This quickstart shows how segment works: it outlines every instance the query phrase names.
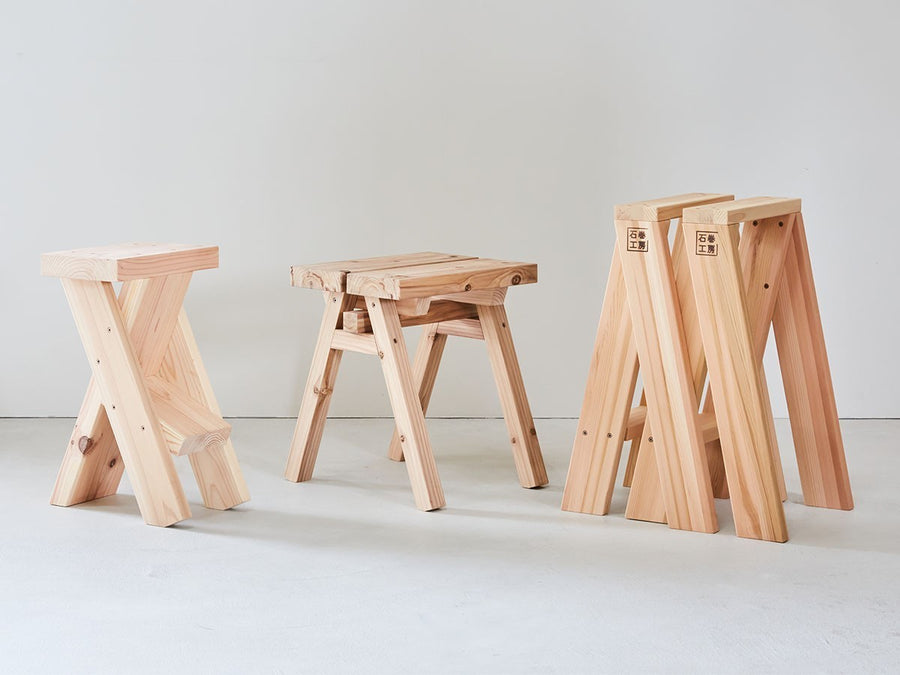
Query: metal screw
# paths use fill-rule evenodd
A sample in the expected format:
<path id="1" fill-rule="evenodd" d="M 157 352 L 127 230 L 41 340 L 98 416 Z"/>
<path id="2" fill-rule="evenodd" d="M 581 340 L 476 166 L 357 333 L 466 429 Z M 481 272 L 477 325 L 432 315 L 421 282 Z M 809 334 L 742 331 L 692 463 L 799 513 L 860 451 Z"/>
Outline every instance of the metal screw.
<path id="1" fill-rule="evenodd" d="M 648 441 L 652 443 L 654 439 L 653 438 L 651 435 L 648 439 Z"/>
<path id="2" fill-rule="evenodd" d="M 464 288 L 465 291 L 470 291 L 471 289 L 471 284 L 466 284 Z"/>
<path id="3" fill-rule="evenodd" d="M 587 430 L 583 430 L 582 434 L 586 436 L 588 435 L 588 431 Z"/>
<path id="4" fill-rule="evenodd" d="M 765 289 L 767 289 L 771 286 L 767 283 L 765 283 L 764 286 Z"/>
<path id="5" fill-rule="evenodd" d="M 783 227 L 783 221 L 779 221 L 778 225 L 780 226 L 778 227 Z"/>
<path id="6" fill-rule="evenodd" d="M 756 220 L 753 221 L 753 226 L 758 226 L 758 221 Z"/>

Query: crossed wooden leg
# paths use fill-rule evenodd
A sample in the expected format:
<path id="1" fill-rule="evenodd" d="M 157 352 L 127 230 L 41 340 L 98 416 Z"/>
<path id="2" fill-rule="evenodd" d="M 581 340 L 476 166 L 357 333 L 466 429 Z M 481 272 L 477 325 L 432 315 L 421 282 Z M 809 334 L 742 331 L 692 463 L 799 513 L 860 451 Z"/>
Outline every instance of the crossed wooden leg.
<path id="1" fill-rule="evenodd" d="M 170 452 L 172 429 L 165 431 L 147 385 L 154 380 L 166 387 L 165 376 L 156 377 L 168 358 L 170 370 L 188 373 L 195 387 L 206 392 L 206 398 L 195 396 L 182 402 L 190 409 L 181 415 L 189 422 L 195 406 L 215 407 L 215 403 L 186 318 L 179 310 L 191 276 L 187 273 L 126 282 L 117 301 L 110 282 L 63 279 L 63 285 L 92 367 L 92 377 L 50 501 L 55 505 L 71 505 L 114 494 L 124 471 L 127 467 L 138 504 L 146 523 L 165 526 L 189 517 L 190 511 L 175 472 Z M 229 441 L 217 446 L 195 446 L 191 459 L 206 506 L 227 509 L 250 498 Z"/>

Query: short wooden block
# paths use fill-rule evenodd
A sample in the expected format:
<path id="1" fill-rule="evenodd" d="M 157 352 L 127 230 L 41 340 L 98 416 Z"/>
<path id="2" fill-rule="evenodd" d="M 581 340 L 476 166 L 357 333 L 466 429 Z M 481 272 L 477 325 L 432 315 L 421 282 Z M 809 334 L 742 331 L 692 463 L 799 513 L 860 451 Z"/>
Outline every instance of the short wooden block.
<path id="1" fill-rule="evenodd" d="M 195 246 L 175 244 L 135 243 L 121 244 L 46 253 L 41 256 L 41 275 L 76 279 L 113 282 L 143 279 L 178 274 L 219 267 L 219 252 L 217 246 Z"/>
<path id="2" fill-rule="evenodd" d="M 400 313 L 401 327 L 409 327 L 462 319 L 478 319 L 478 312 L 476 306 L 468 304 L 450 301 L 434 301 L 425 314 L 409 316 L 404 316 Z M 348 332 L 361 334 L 373 332 L 367 310 L 354 310 L 343 313 L 343 329 Z"/>

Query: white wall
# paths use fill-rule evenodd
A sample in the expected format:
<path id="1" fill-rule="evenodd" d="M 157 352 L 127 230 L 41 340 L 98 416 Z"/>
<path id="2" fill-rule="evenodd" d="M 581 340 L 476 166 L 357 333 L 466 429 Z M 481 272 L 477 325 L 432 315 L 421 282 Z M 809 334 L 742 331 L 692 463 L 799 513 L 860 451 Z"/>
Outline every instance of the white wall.
<path id="1" fill-rule="evenodd" d="M 613 239 L 611 214 L 614 203 L 696 190 L 801 196 L 808 229 L 840 410 L 843 416 L 900 416 L 897 303 L 899 227 L 892 212 L 898 188 L 899 12 L 895 3 L 757 2 L 279 2 L 0 2 L 0 305 L 2 353 L 0 415 L 74 415 L 90 372 L 57 280 L 37 276 L 40 252 L 126 239 L 221 244 L 221 269 L 196 274 L 187 304 L 216 389 L 227 415 L 294 415 L 317 329 L 322 300 L 316 293 L 288 287 L 289 264 L 428 249 L 539 262 L 541 282 L 510 291 L 509 310 L 535 415 L 577 416 Z M 437 415 L 493 415 L 500 411 L 481 344 L 452 342 L 431 410 Z M 381 415 L 390 411 L 376 360 L 347 356 L 331 412 L 338 415 Z M 775 393 L 776 415 L 784 414 L 783 398 Z M 769 385 L 781 388 L 773 369 Z"/>

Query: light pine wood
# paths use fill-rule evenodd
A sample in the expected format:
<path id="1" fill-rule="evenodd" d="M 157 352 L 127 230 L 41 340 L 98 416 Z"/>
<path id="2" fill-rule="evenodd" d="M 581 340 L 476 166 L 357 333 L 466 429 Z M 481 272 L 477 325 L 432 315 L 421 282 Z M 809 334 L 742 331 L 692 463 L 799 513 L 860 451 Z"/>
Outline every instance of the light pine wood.
<path id="1" fill-rule="evenodd" d="M 644 201 L 616 205 L 614 219 L 619 220 L 644 221 L 660 222 L 680 218 L 684 209 L 702 205 L 733 200 L 734 195 L 711 193 L 688 193 L 685 194 Z"/>
<path id="2" fill-rule="evenodd" d="M 773 197 L 755 197 L 726 202 L 711 206 L 698 206 L 684 210 L 684 221 L 698 224 L 714 224 L 725 225 L 736 224 L 795 213 L 799 213 L 801 208 L 801 199 L 796 199 Z"/>
<path id="3" fill-rule="evenodd" d="M 623 487 L 631 487 L 632 483 L 643 434 L 643 426 L 639 433 L 633 436 L 627 460 L 622 483 Z M 646 395 L 642 390 L 639 407 L 646 407 Z"/>
<path id="4" fill-rule="evenodd" d="M 625 433 L 625 440 L 628 441 L 640 438 L 645 424 L 647 413 L 646 404 L 631 409 L 628 418 Z"/>
<path id="5" fill-rule="evenodd" d="M 182 456 L 221 446 L 230 438 L 231 425 L 177 387 L 156 376 L 146 378 L 147 387 L 151 397 L 152 405 L 160 424 L 161 431 L 172 454 Z"/>
<path id="6" fill-rule="evenodd" d="M 51 498 L 51 504 L 58 506 L 69 506 L 102 498 L 116 493 L 124 470 L 124 466 L 96 382 L 92 377 L 64 455 Z"/>
<path id="7" fill-rule="evenodd" d="M 401 326 L 405 328 L 415 326 L 424 325 L 460 319 L 478 319 L 478 313 L 475 305 L 450 301 L 435 301 L 424 314 L 408 316 L 401 315 Z M 356 333 L 371 333 L 371 323 L 365 310 L 346 311 L 343 316 L 343 326 L 345 331 Z"/>
<path id="8" fill-rule="evenodd" d="M 447 340 L 448 335 L 438 333 L 439 323 L 433 323 L 424 327 L 416 352 L 412 370 L 414 383 L 417 390 L 423 415 L 427 412 L 440 363 Z M 399 431 L 395 427 L 389 448 L 389 458 L 395 461 L 403 461 L 403 452 Z"/>
<path id="9" fill-rule="evenodd" d="M 363 334 L 359 334 L 344 330 L 336 330 L 333 334 L 331 342 L 331 347 L 333 350 L 348 351 L 372 355 L 377 355 L 378 349 L 373 336 L 371 333 Z"/>
<path id="10" fill-rule="evenodd" d="M 296 482 L 307 481 L 312 477 L 330 402 L 343 351 L 332 346 L 336 331 L 342 330 L 342 314 L 356 306 L 356 298 L 345 293 L 335 292 L 325 294 L 325 309 L 308 378 L 304 389 L 285 474 L 286 479 Z"/>
<path id="11" fill-rule="evenodd" d="M 506 297 L 508 288 L 504 287 L 481 290 L 474 290 L 464 291 L 460 293 L 453 293 L 433 296 L 432 300 L 446 300 L 478 305 L 503 305 Z"/>
<path id="12" fill-rule="evenodd" d="M 638 361 L 632 337 L 631 317 L 627 305 L 627 294 L 618 253 L 614 250 L 597 330 L 584 397 L 562 500 L 562 510 L 602 515 L 608 514 L 637 377 Z"/>
<path id="13" fill-rule="evenodd" d="M 771 409 L 767 408 L 751 331 L 738 249 L 739 239 L 737 226 L 690 223 L 686 210 L 684 225 L 686 242 L 691 246 L 697 241 L 698 232 L 712 233 L 716 237 L 717 255 L 699 255 L 694 248 L 688 256 L 697 304 L 699 324 L 709 368 L 710 386 L 714 401 L 736 529 L 738 536 L 775 541 L 786 541 L 788 536 L 778 484 L 770 433 L 773 424 L 765 418 L 771 415 Z"/>
<path id="14" fill-rule="evenodd" d="M 313 264 L 308 265 L 291 266 L 291 282 L 292 286 L 335 292 L 346 292 L 346 278 L 349 273 L 409 266 L 469 259 L 474 257 L 468 256 L 435 252 L 416 253 Z"/>
<path id="15" fill-rule="evenodd" d="M 537 282 L 537 265 L 488 259 L 474 259 L 388 269 L 353 272 L 347 276 L 347 291 L 353 294 L 399 300 L 447 294 L 463 293 Z"/>
<path id="16" fill-rule="evenodd" d="M 205 451 L 189 454 L 189 461 L 205 507 L 218 510 L 227 510 L 250 500 L 249 492 L 230 436 L 222 445 L 208 447 Z M 185 310 L 181 308 L 178 313 L 178 318 L 160 374 L 163 379 L 188 393 L 192 400 L 203 405 L 220 418 L 223 414 L 218 403 Z"/>
<path id="17" fill-rule="evenodd" d="M 125 468 L 96 383 L 92 377 L 51 496 L 51 504 L 67 506 L 115 494 Z M 183 300 L 191 274 L 186 273 L 165 277 L 128 281 L 123 284 L 117 301 L 123 325 L 142 370 L 146 374 L 154 374 L 159 367 L 160 356 L 171 336 L 174 326 L 171 316 Z"/>
<path id="18" fill-rule="evenodd" d="M 176 244 L 146 243 L 127 243 L 46 253 L 41 256 L 41 275 L 76 279 L 100 281 L 126 281 L 179 274 L 218 267 L 219 252 L 217 246 L 192 246 Z"/>
<path id="19" fill-rule="evenodd" d="M 715 533 L 718 529 L 703 437 L 697 414 L 699 406 L 689 365 L 687 346 L 677 294 L 668 240 L 669 223 L 616 220 L 617 243 L 631 311 L 634 338 L 641 365 L 648 405 L 648 421 L 652 430 L 668 524 L 671 528 Z M 647 248 L 643 251 L 628 250 L 630 232 L 639 227 L 646 235 Z"/>
<path id="20" fill-rule="evenodd" d="M 438 324 L 438 333 L 443 335 L 460 337 L 472 339 L 483 340 L 484 336 L 483 330 L 480 321 L 476 319 L 458 319 L 460 320 L 444 321 Z"/>
<path id="21" fill-rule="evenodd" d="M 791 427 L 805 503 L 812 506 L 850 510 L 854 505 L 837 411 L 803 220 L 798 213 L 792 233 L 792 244 L 787 252 L 783 282 L 777 299 L 773 321 L 779 359 L 791 423 Z"/>
<path id="22" fill-rule="evenodd" d="M 414 383 L 395 301 L 374 297 L 366 297 L 366 301 L 392 406 L 416 505 L 421 510 L 428 511 L 440 508 L 446 505 L 425 423 L 424 415 Z"/>
<path id="23" fill-rule="evenodd" d="M 691 283 L 683 230 L 679 225 L 674 233 L 671 256 L 679 307 L 681 314 L 689 367 L 696 397 L 700 399 L 706 379 L 706 363 L 702 342 L 697 323 L 696 306 Z M 658 469 L 655 462 L 646 461 L 632 478 L 626 513 L 627 518 L 662 523 L 667 522 Z M 725 482 L 721 453 L 718 449 L 717 439 L 704 436 L 706 443 L 707 460 L 714 497 L 719 495 Z M 647 444 L 653 429 L 648 429 L 641 435 L 637 451 L 642 447 L 653 449 Z"/>
<path id="24" fill-rule="evenodd" d="M 285 475 L 292 480 L 305 480 L 311 477 L 340 356 L 346 350 L 379 355 L 395 415 L 396 426 L 389 450 L 390 459 L 407 461 L 416 504 L 422 510 L 442 508 L 444 501 L 424 420 L 443 350 L 449 335 L 485 340 L 503 405 L 520 482 L 527 488 L 545 484 L 547 479 L 503 304 L 509 286 L 536 282 L 537 265 L 494 260 L 432 254 L 417 255 L 310 265 L 292 268 L 294 285 L 346 288 L 346 293 L 325 292 L 326 310 L 301 408 Z M 426 325 L 413 367 L 403 349 L 402 327 Z M 485 321 L 492 322 L 488 332 Z"/>
<path id="25" fill-rule="evenodd" d="M 478 306 L 478 312 L 508 431 L 520 484 L 527 488 L 539 487 L 547 484 L 548 480 L 526 392 L 513 342 L 505 306 Z"/>
<path id="26" fill-rule="evenodd" d="M 111 283 L 64 278 L 63 285 L 103 400 L 107 403 L 107 414 L 127 469 L 142 516 L 149 525 L 166 526 L 190 517 L 190 510 L 154 412 L 139 363 L 127 339 L 125 328 Z"/>

